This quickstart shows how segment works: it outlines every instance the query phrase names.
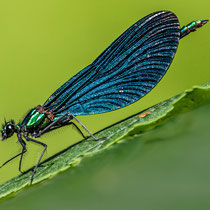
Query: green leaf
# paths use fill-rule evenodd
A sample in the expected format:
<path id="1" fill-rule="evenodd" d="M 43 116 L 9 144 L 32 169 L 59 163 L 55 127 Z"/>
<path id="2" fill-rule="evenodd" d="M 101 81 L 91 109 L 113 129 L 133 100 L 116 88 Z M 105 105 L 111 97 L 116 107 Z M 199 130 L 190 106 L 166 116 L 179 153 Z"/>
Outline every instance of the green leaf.
<path id="1" fill-rule="evenodd" d="M 133 116 L 107 128 L 97 133 L 95 137 L 100 138 L 106 137 L 108 139 L 104 140 L 95 141 L 90 138 L 75 145 L 71 147 L 62 153 L 43 163 L 41 167 L 38 168 L 33 184 L 38 183 L 46 179 L 51 178 L 60 172 L 66 170 L 75 166 L 79 164 L 82 159 L 87 156 L 95 155 L 95 153 L 101 152 L 111 147 L 111 145 L 128 140 L 139 138 L 139 135 L 143 134 L 147 134 L 147 132 L 153 130 L 163 124 L 167 121 L 177 116 L 182 113 L 187 112 L 205 104 L 210 101 L 210 82 L 202 86 L 197 86 L 192 89 L 187 91 L 161 103 L 150 108 L 143 113 L 139 113 Z M 20 175 L 1 185 L 0 188 L 0 198 L 5 197 L 11 194 L 21 190 L 25 187 L 29 185 L 30 181 L 31 171 L 30 171 L 23 175 Z"/>

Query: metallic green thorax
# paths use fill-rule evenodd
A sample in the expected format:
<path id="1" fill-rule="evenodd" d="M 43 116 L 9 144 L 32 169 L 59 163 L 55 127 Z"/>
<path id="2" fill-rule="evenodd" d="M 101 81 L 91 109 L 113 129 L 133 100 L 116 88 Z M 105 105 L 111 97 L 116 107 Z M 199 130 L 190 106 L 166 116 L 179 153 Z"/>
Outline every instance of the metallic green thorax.
<path id="1" fill-rule="evenodd" d="M 39 127 L 39 129 L 42 129 L 47 126 L 50 122 L 51 121 L 47 118 L 45 113 L 39 113 L 36 109 L 35 107 L 34 109 L 33 109 L 29 112 L 25 118 L 22 123 L 23 126 L 26 126 L 27 130 L 28 129 Z"/>
<path id="2" fill-rule="evenodd" d="M 28 127 L 35 126 L 39 124 L 40 124 L 40 123 L 44 118 L 45 116 L 42 112 L 42 114 L 34 110 L 33 111 L 31 114 L 31 117 L 27 123 L 26 126 Z"/>

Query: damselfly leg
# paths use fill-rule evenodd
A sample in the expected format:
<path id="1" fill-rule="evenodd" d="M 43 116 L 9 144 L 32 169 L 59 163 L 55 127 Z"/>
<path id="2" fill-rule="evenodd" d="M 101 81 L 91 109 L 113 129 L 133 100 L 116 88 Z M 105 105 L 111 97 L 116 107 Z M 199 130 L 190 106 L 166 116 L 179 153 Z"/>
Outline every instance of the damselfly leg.
<path id="1" fill-rule="evenodd" d="M 32 184 L 34 176 L 36 172 L 37 167 L 38 167 L 45 152 L 47 148 L 47 145 L 44 143 L 33 139 L 28 137 L 27 134 L 24 134 L 24 138 L 28 141 L 31 141 L 38 144 L 43 146 L 44 148 L 44 150 L 43 150 L 39 159 L 33 170 L 31 177 L 31 179 L 30 183 Z"/>
<path id="2" fill-rule="evenodd" d="M 20 156 L 19 166 L 19 170 L 22 174 L 23 173 L 21 169 L 22 158 L 24 153 L 28 150 L 26 148 L 26 144 L 25 142 L 22 138 L 20 134 L 18 134 L 18 141 L 21 145 L 22 147 L 22 151 L 18 154 L 13 157 L 5 162 L 5 163 L 0 166 L 0 168 L 1 168 L 11 161 L 15 159 Z"/>
<path id="3" fill-rule="evenodd" d="M 86 127 L 85 125 L 80 122 L 82 121 L 80 121 L 71 113 L 68 112 L 64 114 L 50 124 L 46 127 L 40 132 L 34 136 L 35 138 L 39 137 L 48 131 L 49 131 L 50 127 L 51 128 L 60 122 L 62 122 L 62 121 L 65 117 L 69 116 L 69 120 L 74 119 L 87 131 L 94 140 L 98 140 Z M 84 138 L 84 135 L 80 129 L 73 123 L 72 123 L 79 131 Z"/>

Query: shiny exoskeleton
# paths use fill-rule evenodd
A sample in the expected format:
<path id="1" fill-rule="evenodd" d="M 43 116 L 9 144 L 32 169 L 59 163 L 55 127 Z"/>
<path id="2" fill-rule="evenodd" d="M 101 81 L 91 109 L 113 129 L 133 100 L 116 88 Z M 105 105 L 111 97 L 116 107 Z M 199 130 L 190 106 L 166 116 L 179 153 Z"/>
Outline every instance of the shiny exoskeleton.
<path id="1" fill-rule="evenodd" d="M 126 106 L 137 101 L 151 91 L 158 83 L 164 75 L 169 67 L 172 61 L 178 46 L 179 40 L 191 32 L 207 23 L 208 20 L 194 21 L 180 29 L 179 23 L 176 15 L 168 11 L 159 11 L 151 14 L 143 18 L 133 25 L 126 31 L 114 42 L 91 64 L 74 76 L 53 93 L 43 105 L 39 105 L 29 111 L 24 120 L 16 125 L 13 120 L 4 123 L 1 133 L 3 141 L 16 133 L 19 142 L 22 147 L 22 151 L 4 163 L 1 167 L 5 165 L 12 160 L 20 156 L 19 169 L 21 173 L 21 166 L 23 155 L 27 150 L 26 145 L 26 141 L 32 141 L 44 147 L 40 157 L 32 172 L 31 179 L 32 184 L 34 175 L 47 148 L 46 144 L 36 139 L 45 133 L 51 130 L 67 124 L 72 124 L 77 127 L 72 120 L 75 120 L 96 140 L 94 136 L 77 118 L 78 115 L 96 114 L 115 110 Z"/>

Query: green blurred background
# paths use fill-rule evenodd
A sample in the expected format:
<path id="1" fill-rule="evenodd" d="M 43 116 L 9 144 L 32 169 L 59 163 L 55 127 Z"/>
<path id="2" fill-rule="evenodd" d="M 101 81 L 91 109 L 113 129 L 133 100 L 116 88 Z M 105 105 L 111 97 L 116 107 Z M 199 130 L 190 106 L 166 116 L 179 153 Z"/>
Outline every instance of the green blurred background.
<path id="1" fill-rule="evenodd" d="M 50 0 L 41 1 L 11 0 L 0 0 L 0 69 L 1 73 L 0 80 L 1 101 L 0 106 L 0 121 L 4 121 L 5 116 L 7 120 L 13 119 L 17 122 L 22 119 L 30 108 L 42 103 L 61 85 L 72 76 L 90 63 L 113 41 L 132 24 L 149 13 L 161 10 L 171 10 L 178 16 L 181 26 L 187 24 L 193 20 L 210 18 L 210 0 L 198 1 L 192 0 L 181 1 L 153 0 L 149 1 L 131 0 L 127 1 L 113 0 L 100 1 L 94 0 L 84 1 L 62 0 L 58 1 Z M 210 78 L 209 63 L 210 45 L 210 25 L 208 24 L 203 28 L 181 40 L 174 60 L 167 74 L 156 88 L 144 98 L 136 103 L 120 110 L 104 114 L 89 116 L 78 117 L 93 133 L 105 127 L 177 94 L 193 86 L 208 82 Z M 72 127 L 65 127 L 41 137 L 42 141 L 48 144 L 47 158 L 77 141 L 82 139 Z M 14 136 L 6 141 L 0 143 L 0 162 L 3 163 L 22 149 L 17 142 L 17 138 Z M 27 169 L 36 163 L 42 148 L 36 145 L 28 144 L 28 152 L 24 157 L 23 168 Z M 0 184 L 19 174 L 18 169 L 18 159 L 1 169 L 0 178 Z"/>

